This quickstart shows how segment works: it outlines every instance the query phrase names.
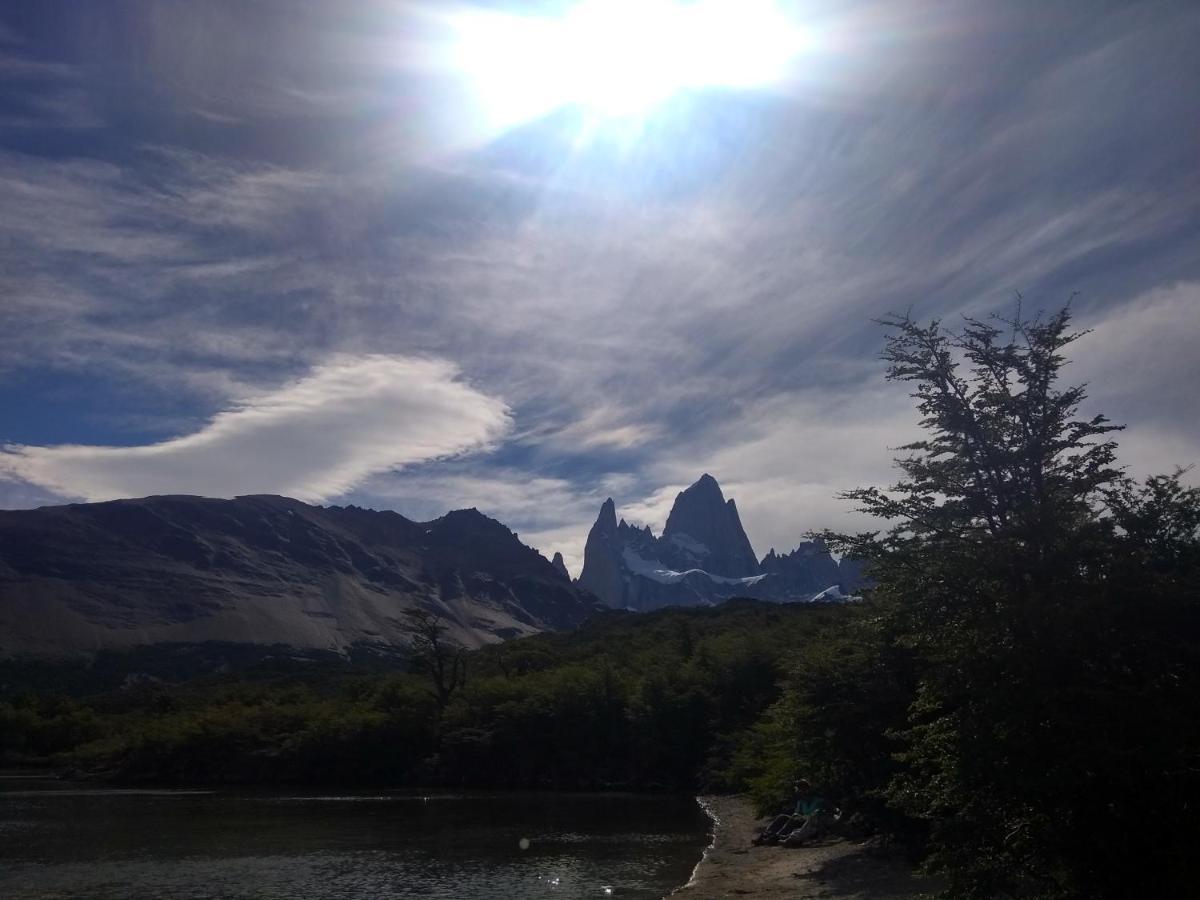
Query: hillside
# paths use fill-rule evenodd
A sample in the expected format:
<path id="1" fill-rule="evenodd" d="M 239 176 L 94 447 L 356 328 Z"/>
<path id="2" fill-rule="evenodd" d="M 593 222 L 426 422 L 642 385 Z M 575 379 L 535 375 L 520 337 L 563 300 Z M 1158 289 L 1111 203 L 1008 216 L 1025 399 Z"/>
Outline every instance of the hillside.
<path id="1" fill-rule="evenodd" d="M 297 648 L 342 653 L 357 648 L 393 649 L 407 644 L 403 612 L 420 606 L 444 618 L 452 637 L 467 646 L 577 625 L 597 609 L 594 600 L 504 526 L 473 509 L 456 511 L 427 523 L 414 522 L 398 514 L 350 507 L 316 507 L 278 496 L 248 496 L 226 501 L 181 495 L 0 512 L 0 656 L 60 657 L 157 644 L 218 641 L 245 644 L 282 644 Z"/>

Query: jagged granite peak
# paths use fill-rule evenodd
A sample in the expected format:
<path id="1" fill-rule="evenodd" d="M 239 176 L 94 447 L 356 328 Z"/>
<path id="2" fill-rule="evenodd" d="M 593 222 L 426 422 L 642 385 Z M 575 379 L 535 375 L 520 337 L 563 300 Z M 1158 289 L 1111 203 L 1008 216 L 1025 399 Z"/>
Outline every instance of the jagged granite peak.
<path id="1" fill-rule="evenodd" d="M 672 605 L 711 605 L 737 596 L 785 602 L 826 602 L 847 599 L 861 578 L 854 562 L 837 563 L 822 540 L 803 541 L 794 551 L 780 555 L 773 547 L 761 561 L 756 560 L 732 497 L 726 500 L 716 479 L 707 473 L 677 497 L 661 537 L 655 537 L 649 526 L 639 528 L 617 519 L 612 499 L 607 500 L 588 536 L 582 570 L 577 583 L 612 607 L 644 611 Z"/>
<path id="2" fill-rule="evenodd" d="M 584 563 L 578 581 L 579 587 L 590 592 L 611 606 L 617 606 L 622 593 L 622 580 L 619 544 L 624 543 L 617 522 L 614 500 L 610 497 L 602 504 L 596 521 L 590 530 L 585 544 Z"/>
<path id="3" fill-rule="evenodd" d="M 615 507 L 607 500 L 588 536 L 578 585 L 595 594 L 611 607 L 646 610 L 668 605 L 703 605 L 740 595 L 747 596 L 759 579 L 758 565 L 737 513 L 736 504 L 727 503 L 715 479 L 707 474 L 677 497 L 662 538 L 655 537 L 649 526 L 635 527 L 621 519 L 614 530 Z"/>
<path id="4" fill-rule="evenodd" d="M 61 656 L 150 644 L 220 642 L 268 644 L 343 652 L 358 646 L 398 648 L 407 644 L 403 612 L 421 606 L 444 617 L 454 638 L 469 645 L 578 624 L 597 609 L 596 600 L 566 581 L 553 565 L 501 523 L 473 509 L 454 511 L 430 522 L 416 523 L 395 512 L 348 507 L 315 507 L 287 497 L 252 495 L 226 500 L 187 496 L 167 496 L 0 512 L 0 655 Z"/>
<path id="5" fill-rule="evenodd" d="M 672 542 L 694 557 L 694 561 L 711 574 L 737 578 L 757 575 L 761 569 L 739 517 L 736 505 L 732 499 L 726 500 L 716 479 L 706 472 L 692 485 L 677 495 L 663 532 L 663 539 Z"/>
<path id="6" fill-rule="evenodd" d="M 566 566 L 561 552 L 555 552 L 552 559 L 551 563 L 555 570 L 566 579 L 570 580 L 570 576 Z"/>
<path id="7" fill-rule="evenodd" d="M 840 569 L 824 542 L 819 539 L 803 542 L 788 554 L 777 554 L 773 548 L 762 560 L 760 565 L 763 572 L 771 576 L 772 586 L 777 590 L 792 594 L 816 593 L 841 583 Z"/>
<path id="8" fill-rule="evenodd" d="M 615 534 L 618 528 L 614 500 L 610 497 L 605 500 L 601 507 L 599 515 L 592 529 L 607 534 Z"/>

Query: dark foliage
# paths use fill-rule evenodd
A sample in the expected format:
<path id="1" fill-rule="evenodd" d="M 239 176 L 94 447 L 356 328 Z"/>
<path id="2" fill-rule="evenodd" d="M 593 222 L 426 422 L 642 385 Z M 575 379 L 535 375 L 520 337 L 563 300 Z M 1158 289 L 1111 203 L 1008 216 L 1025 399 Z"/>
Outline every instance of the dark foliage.
<path id="1" fill-rule="evenodd" d="M 413 621 L 422 631 L 407 671 L 372 669 L 309 660 L 256 666 L 178 683 L 164 678 L 125 678 L 122 688 L 75 698 L 25 691 L 0 704 L 5 743 L 0 750 L 9 761 L 43 760 L 123 782 L 226 783 L 448 784 L 481 787 L 618 788 L 688 790 L 725 778 L 733 737 L 750 727 L 779 696 L 785 660 L 802 651 L 817 630 L 849 613 L 836 607 L 789 607 L 750 601 L 736 601 L 712 610 L 667 610 L 643 616 L 614 612 L 601 615 L 579 631 L 523 639 L 465 654 L 445 642 L 436 621 Z"/>
<path id="2" fill-rule="evenodd" d="M 900 318 L 887 321 L 889 379 L 911 382 L 927 436 L 896 462 L 904 477 L 888 491 L 868 487 L 846 495 L 889 525 L 881 534 L 825 535 L 832 545 L 866 560 L 877 585 L 850 628 L 832 637 L 823 655 L 801 661 L 772 716 L 787 723 L 773 737 L 792 767 L 817 773 L 846 810 L 871 816 L 892 835 L 923 839 L 929 867 L 945 875 L 953 898 L 1193 897 L 1198 868 L 1190 848 L 1200 835 L 1200 603 L 1200 493 L 1182 486 L 1179 473 L 1135 485 L 1115 465 L 1114 427 L 1102 417 L 1077 418 L 1084 389 L 1057 387 L 1063 351 L 1074 339 L 1067 310 L 1045 320 L 992 324 L 969 320 L 960 335 Z M 777 786 L 785 772 L 760 775 Z"/>

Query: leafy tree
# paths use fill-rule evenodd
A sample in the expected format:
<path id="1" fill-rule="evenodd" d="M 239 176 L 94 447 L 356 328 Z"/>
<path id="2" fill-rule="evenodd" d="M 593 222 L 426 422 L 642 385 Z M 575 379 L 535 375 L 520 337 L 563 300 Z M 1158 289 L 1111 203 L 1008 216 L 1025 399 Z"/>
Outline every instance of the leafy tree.
<path id="1" fill-rule="evenodd" d="M 834 780 L 863 798 L 876 797 L 930 828 L 929 866 L 949 876 L 949 895 L 957 898 L 1178 896 L 1189 875 L 1178 853 L 1179 835 L 1197 836 L 1186 812 L 1197 803 L 1197 734 L 1194 698 L 1197 685 L 1197 496 L 1172 475 L 1136 487 L 1116 465 L 1115 425 L 1103 417 L 1079 418 L 1085 388 L 1057 385 L 1066 347 L 1079 338 L 1066 308 L 1047 318 L 966 322 L 959 334 L 904 318 L 886 319 L 888 379 L 911 383 L 926 435 L 896 461 L 903 478 L 889 490 L 862 488 L 845 495 L 888 524 L 882 533 L 826 537 L 834 547 L 866 560 L 877 587 L 867 606 L 883 658 L 910 691 L 905 703 L 869 690 L 861 707 L 877 734 L 866 736 L 852 714 L 837 715 L 836 699 L 873 682 L 861 659 L 844 670 L 799 672 L 789 694 L 808 744 L 800 760 L 837 771 L 851 771 L 865 744 L 872 749 L 858 785 L 835 773 Z M 879 750 L 890 741 L 892 766 L 882 763 Z M 814 748 L 811 734 L 819 727 L 828 738 Z"/>
<path id="2" fill-rule="evenodd" d="M 412 663 L 414 670 L 425 673 L 429 677 L 439 709 L 445 709 L 456 691 L 464 685 L 466 678 L 467 652 L 465 648 L 447 636 L 448 627 L 443 618 L 432 612 L 421 608 L 405 610 L 406 623 L 405 630 L 411 637 Z"/>

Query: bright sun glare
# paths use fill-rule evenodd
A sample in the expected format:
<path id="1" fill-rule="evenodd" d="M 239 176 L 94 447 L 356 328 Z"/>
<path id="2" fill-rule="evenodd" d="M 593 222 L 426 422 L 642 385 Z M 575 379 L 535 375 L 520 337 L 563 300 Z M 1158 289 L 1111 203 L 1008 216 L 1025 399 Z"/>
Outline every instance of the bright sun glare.
<path id="1" fill-rule="evenodd" d="M 453 66 L 468 76 L 490 127 L 501 128 L 528 121 L 561 106 L 574 105 L 599 118 L 634 118 L 646 116 L 655 106 L 686 89 L 716 86 L 743 88 L 764 87 L 783 79 L 792 60 L 804 48 L 804 33 L 773 0 L 582 0 L 553 16 L 525 16 L 484 10 L 457 13 L 451 21 L 454 32 Z"/>

